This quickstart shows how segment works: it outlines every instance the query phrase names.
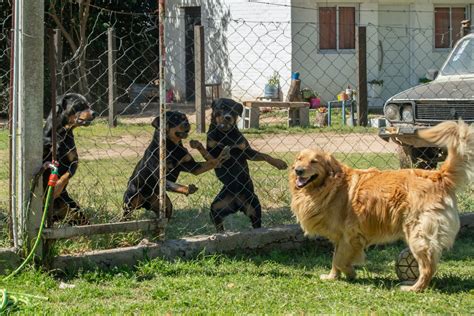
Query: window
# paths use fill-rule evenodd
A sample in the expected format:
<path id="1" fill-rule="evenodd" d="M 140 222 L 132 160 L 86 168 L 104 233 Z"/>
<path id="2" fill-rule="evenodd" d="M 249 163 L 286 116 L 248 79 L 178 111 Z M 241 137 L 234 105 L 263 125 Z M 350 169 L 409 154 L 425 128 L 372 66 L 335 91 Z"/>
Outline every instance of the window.
<path id="1" fill-rule="evenodd" d="M 322 50 L 334 50 L 355 49 L 355 7 L 349 7 L 336 6 L 332 7 L 319 7 L 319 48 Z"/>
<path id="2" fill-rule="evenodd" d="M 460 34 L 461 21 L 466 18 L 466 7 L 435 7 L 435 11 L 434 15 L 435 19 L 435 48 L 451 48 L 456 42 L 460 37 L 461 33 Z"/>

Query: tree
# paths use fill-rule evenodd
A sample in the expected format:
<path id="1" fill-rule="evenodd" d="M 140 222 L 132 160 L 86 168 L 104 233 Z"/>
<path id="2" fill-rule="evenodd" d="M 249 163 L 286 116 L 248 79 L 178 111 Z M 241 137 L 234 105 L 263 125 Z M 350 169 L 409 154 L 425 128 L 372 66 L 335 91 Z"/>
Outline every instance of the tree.
<path id="1" fill-rule="evenodd" d="M 77 76 L 78 90 L 83 94 L 88 94 L 87 66 L 86 65 L 87 41 L 87 33 L 88 21 L 90 16 L 91 0 L 83 0 L 63 1 L 51 0 L 49 3 L 49 7 L 47 13 L 55 23 L 56 27 L 60 29 L 62 35 L 68 44 L 73 55 L 72 59 L 75 64 L 75 68 Z"/>

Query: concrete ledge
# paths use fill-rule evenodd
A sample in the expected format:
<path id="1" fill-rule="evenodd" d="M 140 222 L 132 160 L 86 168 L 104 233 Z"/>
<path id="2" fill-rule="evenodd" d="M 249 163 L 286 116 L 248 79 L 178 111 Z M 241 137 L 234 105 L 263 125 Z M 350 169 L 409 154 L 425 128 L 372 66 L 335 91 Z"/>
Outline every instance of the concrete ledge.
<path id="1" fill-rule="evenodd" d="M 310 239 L 305 237 L 299 225 L 285 225 L 280 227 L 264 228 L 243 232 L 231 232 L 224 234 L 220 234 L 190 237 L 177 240 L 169 240 L 158 243 L 145 242 L 133 247 L 119 248 L 107 250 L 95 251 L 80 254 L 56 256 L 53 260 L 49 268 L 67 273 L 74 273 L 81 270 L 100 269 L 109 269 L 115 267 L 125 266 L 134 267 L 138 262 L 155 258 L 173 259 L 178 258 L 192 258 L 201 253 L 205 254 L 242 252 L 256 250 L 264 252 L 277 249 L 282 250 L 296 249 L 309 244 L 322 247 L 330 247 L 330 243 L 324 238 L 319 238 Z M 474 212 L 460 215 L 461 223 L 461 233 L 474 229 Z"/>
<path id="2" fill-rule="evenodd" d="M 192 258 L 201 253 L 208 254 L 255 250 L 268 251 L 276 249 L 292 249 L 300 247 L 305 243 L 310 242 L 304 235 L 299 225 L 287 225 L 279 227 L 264 228 L 243 232 L 231 232 L 223 234 L 190 237 L 177 240 L 169 240 L 158 243 L 143 243 L 133 247 L 96 251 L 73 255 L 63 255 L 55 257 L 50 268 L 68 273 L 73 273 L 80 270 L 87 270 L 95 268 L 104 269 L 121 266 L 134 266 L 140 261 L 156 258 L 174 259 L 179 258 Z M 328 241 L 318 237 L 314 242 L 329 245 Z"/>
<path id="3" fill-rule="evenodd" d="M 18 255 L 13 248 L 0 248 L 0 275 L 6 274 L 11 271 L 18 267 L 21 263 L 21 259 Z"/>

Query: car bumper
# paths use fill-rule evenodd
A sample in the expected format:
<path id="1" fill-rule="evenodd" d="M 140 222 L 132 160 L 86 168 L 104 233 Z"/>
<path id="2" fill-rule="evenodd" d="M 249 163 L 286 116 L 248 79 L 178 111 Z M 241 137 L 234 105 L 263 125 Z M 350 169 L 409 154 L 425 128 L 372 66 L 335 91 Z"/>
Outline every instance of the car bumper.
<path id="1" fill-rule="evenodd" d="M 427 127 L 411 126 L 391 126 L 389 127 L 383 127 L 379 129 L 379 137 L 387 141 L 391 139 L 397 143 L 401 145 L 409 145 L 415 147 L 436 147 L 432 144 L 418 137 L 417 130 L 426 128 Z"/>

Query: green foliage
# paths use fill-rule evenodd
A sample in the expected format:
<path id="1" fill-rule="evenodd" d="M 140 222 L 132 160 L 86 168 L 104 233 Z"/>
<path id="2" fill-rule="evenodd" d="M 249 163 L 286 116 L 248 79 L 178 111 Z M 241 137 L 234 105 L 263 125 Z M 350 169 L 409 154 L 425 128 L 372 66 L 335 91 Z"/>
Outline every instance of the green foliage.
<path id="1" fill-rule="evenodd" d="M 383 86 L 384 81 L 380 79 L 375 79 L 368 81 L 368 84 L 376 85 L 380 85 Z"/>
<path id="2" fill-rule="evenodd" d="M 268 83 L 270 86 L 274 86 L 276 87 L 280 85 L 280 77 L 279 73 L 275 71 L 273 75 L 268 79 Z"/>

